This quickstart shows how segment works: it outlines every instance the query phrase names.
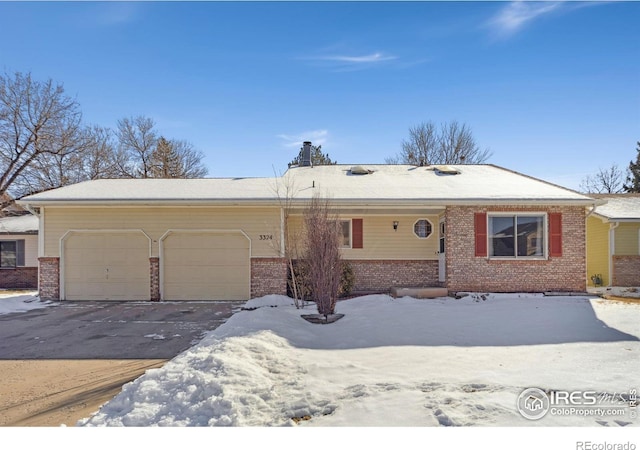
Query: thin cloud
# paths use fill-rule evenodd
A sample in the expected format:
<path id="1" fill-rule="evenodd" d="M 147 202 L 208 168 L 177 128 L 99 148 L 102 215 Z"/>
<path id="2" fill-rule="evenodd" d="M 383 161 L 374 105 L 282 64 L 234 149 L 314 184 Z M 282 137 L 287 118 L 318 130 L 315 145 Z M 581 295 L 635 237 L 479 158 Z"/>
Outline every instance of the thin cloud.
<path id="1" fill-rule="evenodd" d="M 351 71 L 362 70 L 372 68 L 397 59 L 397 56 L 388 54 L 381 52 L 375 52 L 370 54 L 355 55 L 349 54 L 337 54 L 313 56 L 304 58 L 305 59 L 319 65 L 327 67 L 334 71 Z"/>
<path id="2" fill-rule="evenodd" d="M 328 138 L 328 130 L 320 129 L 318 130 L 313 130 L 295 134 L 281 134 L 277 136 L 279 138 L 283 140 L 283 145 L 288 148 L 301 147 L 304 141 L 311 141 L 315 145 L 322 145 L 326 143 Z"/>
<path id="3" fill-rule="evenodd" d="M 320 57 L 319 59 L 330 61 L 334 61 L 352 63 L 374 63 L 388 61 L 392 60 L 397 59 L 397 57 L 377 52 L 369 55 L 357 56 L 342 56 L 338 55 L 332 56 Z"/>
<path id="4" fill-rule="evenodd" d="M 559 9 L 563 3 L 559 2 L 527 2 L 519 0 L 511 2 L 503 7 L 489 22 L 489 26 L 492 27 L 497 34 L 503 37 L 511 36 L 519 31 L 531 22 Z"/>

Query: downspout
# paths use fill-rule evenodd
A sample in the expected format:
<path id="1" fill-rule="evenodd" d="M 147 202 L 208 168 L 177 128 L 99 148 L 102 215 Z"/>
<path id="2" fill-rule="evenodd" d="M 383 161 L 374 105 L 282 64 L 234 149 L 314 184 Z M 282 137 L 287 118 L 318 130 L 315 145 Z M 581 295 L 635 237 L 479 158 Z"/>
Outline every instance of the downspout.
<path id="1" fill-rule="evenodd" d="M 283 259 L 286 255 L 286 248 L 285 243 L 286 245 L 285 238 L 286 240 L 285 231 L 285 227 L 288 225 L 284 222 L 286 221 L 284 210 L 281 206 L 280 211 L 280 243 L 281 241 L 280 250 L 280 255 Z"/>
<path id="2" fill-rule="evenodd" d="M 587 267 L 588 263 L 586 260 L 586 256 L 588 255 L 588 248 L 587 223 L 588 219 L 595 211 L 598 205 L 602 203 L 596 200 L 591 207 L 590 211 L 589 211 L 585 217 L 585 239 L 584 243 L 585 255 L 585 280 L 587 280 L 587 285 L 588 283 L 588 279 L 589 275 Z"/>
<path id="3" fill-rule="evenodd" d="M 40 217 L 40 208 L 35 208 L 32 206 L 28 204 L 24 205 L 24 208 L 32 214 L 37 217 Z"/>
<path id="4" fill-rule="evenodd" d="M 613 286 L 612 285 L 613 277 L 613 256 L 615 248 L 615 230 L 620 224 L 620 222 L 616 222 L 614 223 L 610 223 L 609 236 L 609 287 Z"/>

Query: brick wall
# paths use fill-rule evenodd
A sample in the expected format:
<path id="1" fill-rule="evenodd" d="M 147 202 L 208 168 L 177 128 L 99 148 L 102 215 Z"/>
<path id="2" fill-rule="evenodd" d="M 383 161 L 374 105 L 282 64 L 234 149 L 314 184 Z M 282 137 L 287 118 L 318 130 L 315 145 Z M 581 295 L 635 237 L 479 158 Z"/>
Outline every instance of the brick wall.
<path id="1" fill-rule="evenodd" d="M 635 255 L 623 256 L 617 256 L 613 255 L 613 269 L 612 286 L 636 287 L 640 286 L 640 256 Z"/>
<path id="2" fill-rule="evenodd" d="M 283 258 L 251 258 L 251 298 L 272 294 L 286 295 L 287 289 L 287 271 L 286 260 Z"/>
<path id="3" fill-rule="evenodd" d="M 150 257 L 150 301 L 160 301 L 159 261 L 159 257 Z"/>
<path id="4" fill-rule="evenodd" d="M 461 207 L 453 206 L 446 209 L 447 238 L 446 245 L 446 268 L 447 288 L 451 291 L 532 292 L 555 291 L 584 291 L 586 287 L 585 220 L 585 209 L 581 207 Z M 476 257 L 474 245 L 474 213 L 487 212 L 557 212 L 562 213 L 562 257 L 550 257 L 546 260 L 492 260 L 485 257 Z"/>
<path id="5" fill-rule="evenodd" d="M 0 288 L 5 289 L 37 289 L 38 283 L 38 267 L 18 267 L 11 269 L 0 269 Z"/>
<path id="6" fill-rule="evenodd" d="M 41 300 L 60 300 L 60 282 L 59 259 L 58 257 L 39 257 L 39 293 Z"/>
<path id="7" fill-rule="evenodd" d="M 438 261 L 410 260 L 349 260 L 355 276 L 355 284 L 353 290 L 360 291 L 389 292 L 392 287 L 418 287 L 441 286 L 438 282 Z"/>

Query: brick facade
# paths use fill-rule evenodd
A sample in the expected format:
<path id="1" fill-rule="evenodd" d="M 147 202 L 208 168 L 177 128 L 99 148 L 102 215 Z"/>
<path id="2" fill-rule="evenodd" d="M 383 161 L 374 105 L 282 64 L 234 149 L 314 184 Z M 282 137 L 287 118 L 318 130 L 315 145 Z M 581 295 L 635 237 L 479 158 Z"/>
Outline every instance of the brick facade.
<path id="1" fill-rule="evenodd" d="M 150 301 L 160 301 L 160 270 L 159 257 L 150 257 Z"/>
<path id="2" fill-rule="evenodd" d="M 640 286 L 640 256 L 617 256 L 613 255 L 613 269 L 612 284 L 613 286 L 636 287 Z"/>
<path id="3" fill-rule="evenodd" d="M 426 260 L 348 260 L 353 269 L 355 280 L 353 291 L 389 292 L 392 287 L 428 287 L 441 285 L 438 281 L 438 261 Z"/>
<path id="4" fill-rule="evenodd" d="M 254 298 L 272 294 L 286 295 L 287 291 L 287 267 L 285 258 L 251 258 L 251 297 Z"/>
<path id="5" fill-rule="evenodd" d="M 18 268 L 2 269 L 0 271 L 0 288 L 5 289 L 37 289 L 38 283 L 38 267 L 16 267 Z"/>
<path id="6" fill-rule="evenodd" d="M 586 291 L 585 209 L 581 207 L 468 207 L 449 206 L 446 211 L 447 236 L 446 247 L 446 270 L 447 288 L 452 291 L 529 292 L 558 291 Z M 492 260 L 485 257 L 476 257 L 474 245 L 474 214 L 486 212 L 541 212 L 562 214 L 562 257 L 549 257 L 545 260 Z"/>
<path id="7" fill-rule="evenodd" d="M 59 257 L 39 257 L 39 295 L 41 300 L 50 301 L 56 301 L 60 299 L 60 261 Z"/>

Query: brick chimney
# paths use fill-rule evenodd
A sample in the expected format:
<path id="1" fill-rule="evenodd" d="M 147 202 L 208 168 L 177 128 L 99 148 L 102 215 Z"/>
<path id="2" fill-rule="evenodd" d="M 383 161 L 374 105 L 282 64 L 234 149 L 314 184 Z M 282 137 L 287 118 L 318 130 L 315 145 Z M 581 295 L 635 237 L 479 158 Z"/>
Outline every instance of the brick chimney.
<path id="1" fill-rule="evenodd" d="M 309 167 L 312 166 L 311 155 L 311 151 L 312 143 L 309 141 L 304 141 L 303 144 L 302 153 L 302 157 L 300 162 L 300 166 L 305 166 Z"/>

